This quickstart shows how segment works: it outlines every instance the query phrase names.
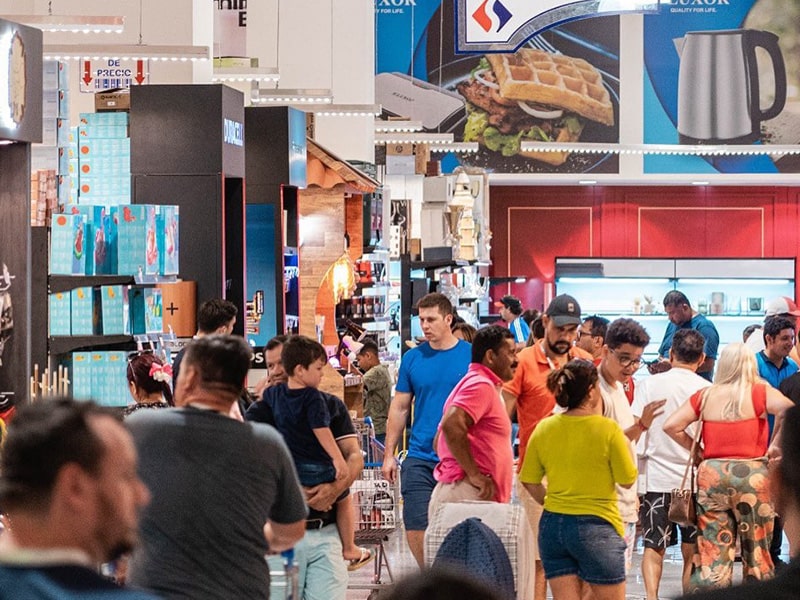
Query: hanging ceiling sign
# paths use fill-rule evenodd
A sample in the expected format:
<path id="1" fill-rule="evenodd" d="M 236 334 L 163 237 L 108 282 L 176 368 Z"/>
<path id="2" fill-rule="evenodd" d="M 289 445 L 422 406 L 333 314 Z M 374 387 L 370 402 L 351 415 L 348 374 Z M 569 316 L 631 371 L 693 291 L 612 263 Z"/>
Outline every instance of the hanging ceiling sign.
<path id="1" fill-rule="evenodd" d="M 149 75 L 146 68 L 145 61 L 141 59 L 135 61 L 135 68 L 133 62 L 115 58 L 104 60 L 80 60 L 81 69 L 80 78 L 80 91 L 84 93 L 92 93 L 109 90 L 128 89 L 133 85 L 143 85 L 148 79 Z"/>
<path id="2" fill-rule="evenodd" d="M 562 0 L 456 0 L 456 48 L 459 53 L 513 52 L 531 37 L 554 26 L 578 19 L 595 16 L 633 13 L 658 12 L 660 0 L 581 0 L 570 2 Z"/>

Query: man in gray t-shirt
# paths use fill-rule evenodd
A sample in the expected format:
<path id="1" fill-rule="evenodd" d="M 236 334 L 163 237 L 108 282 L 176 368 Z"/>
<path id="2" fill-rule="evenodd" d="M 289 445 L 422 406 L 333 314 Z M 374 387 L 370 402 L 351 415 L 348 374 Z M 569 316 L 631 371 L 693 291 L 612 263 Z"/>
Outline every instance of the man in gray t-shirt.
<path id="1" fill-rule="evenodd" d="M 137 412 L 126 421 L 134 437 L 140 460 L 140 476 L 152 492 L 152 501 L 143 513 L 140 525 L 141 544 L 130 560 L 128 582 L 132 585 L 147 588 L 166 598 L 216 599 L 223 598 L 261 599 L 269 597 L 269 573 L 263 555 L 293 547 L 304 535 L 307 510 L 290 455 L 279 433 L 268 425 L 238 422 L 226 415 L 241 393 L 251 352 L 242 339 L 229 336 L 211 336 L 194 340 L 187 348 L 175 392 L 176 409 Z"/>

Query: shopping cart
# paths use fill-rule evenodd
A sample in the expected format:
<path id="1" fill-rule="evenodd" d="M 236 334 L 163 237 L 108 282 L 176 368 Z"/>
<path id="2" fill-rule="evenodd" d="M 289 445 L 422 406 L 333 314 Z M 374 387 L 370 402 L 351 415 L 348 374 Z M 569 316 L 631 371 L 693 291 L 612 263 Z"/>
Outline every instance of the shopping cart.
<path id="1" fill-rule="evenodd" d="M 268 556 L 266 557 L 270 570 L 270 599 L 284 598 L 286 600 L 299 600 L 299 590 L 298 567 L 294 559 L 294 549 L 283 551 L 280 555 Z"/>
<path id="2" fill-rule="evenodd" d="M 355 541 L 357 545 L 368 545 L 375 546 L 377 555 L 374 564 L 374 570 L 371 584 L 363 584 L 351 583 L 348 587 L 352 589 L 369 589 L 376 590 L 383 586 L 382 571 L 386 567 L 389 584 L 394 580 L 385 550 L 384 543 L 400 524 L 400 503 L 399 477 L 392 484 L 384 478 L 381 471 L 384 455 L 384 447 L 374 436 L 374 430 L 370 417 L 362 419 L 353 419 L 364 458 L 364 468 L 360 477 L 353 482 L 351 491 L 356 518 Z"/>

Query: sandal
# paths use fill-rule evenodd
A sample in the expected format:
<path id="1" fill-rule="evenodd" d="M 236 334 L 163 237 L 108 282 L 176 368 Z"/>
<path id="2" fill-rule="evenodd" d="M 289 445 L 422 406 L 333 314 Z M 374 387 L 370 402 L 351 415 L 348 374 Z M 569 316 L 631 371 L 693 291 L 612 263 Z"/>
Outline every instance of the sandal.
<path id="1" fill-rule="evenodd" d="M 360 549 L 361 555 L 359 559 L 353 559 L 348 561 L 348 565 L 347 567 L 348 571 L 354 571 L 362 567 L 371 561 L 374 557 L 374 552 L 366 548 L 361 547 Z"/>

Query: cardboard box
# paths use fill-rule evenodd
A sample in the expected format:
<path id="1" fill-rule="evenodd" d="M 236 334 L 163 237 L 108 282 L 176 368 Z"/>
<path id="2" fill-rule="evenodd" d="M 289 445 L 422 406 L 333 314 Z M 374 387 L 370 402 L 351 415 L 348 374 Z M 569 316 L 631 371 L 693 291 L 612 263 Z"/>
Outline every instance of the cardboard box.
<path id="1" fill-rule="evenodd" d="M 119 207 L 119 212 L 117 218 L 117 246 L 118 260 L 117 273 L 123 275 L 136 275 L 145 271 L 146 239 L 146 213 L 147 205 L 124 205 Z M 136 333 L 145 333 L 141 331 Z"/>
<path id="2" fill-rule="evenodd" d="M 85 241 L 86 217 L 82 215 L 53 214 L 51 220 L 50 274 L 85 274 Z"/>
<path id="3" fill-rule="evenodd" d="M 127 373 L 127 362 L 128 353 L 124 351 L 106 351 L 104 365 L 104 379 L 105 383 L 103 396 L 99 398 L 102 404 L 109 406 L 123 407 L 128 405 L 130 398 L 128 390 Z"/>
<path id="4" fill-rule="evenodd" d="M 128 90 L 108 90 L 110 91 L 99 92 L 95 94 L 95 111 L 126 111 L 130 110 L 130 95 Z"/>
<path id="5" fill-rule="evenodd" d="M 145 333 L 163 333 L 163 320 L 162 316 L 163 312 L 162 293 L 160 289 L 156 288 L 144 288 L 144 311 Z"/>
<path id="6" fill-rule="evenodd" d="M 162 275 L 179 275 L 179 269 L 180 239 L 179 234 L 179 206 L 161 206 L 158 241 L 159 259 L 159 273 Z"/>
<path id="7" fill-rule="evenodd" d="M 387 156 L 412 156 L 414 153 L 414 148 L 413 144 L 409 143 L 396 143 L 392 144 L 386 144 L 386 152 Z"/>
<path id="8" fill-rule="evenodd" d="M 427 164 L 430 160 L 430 147 L 426 144 L 417 144 L 414 149 L 415 163 L 415 174 L 422 175 L 427 175 Z"/>

